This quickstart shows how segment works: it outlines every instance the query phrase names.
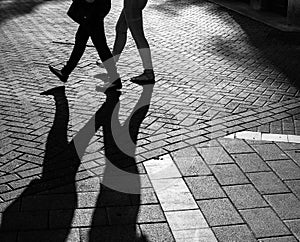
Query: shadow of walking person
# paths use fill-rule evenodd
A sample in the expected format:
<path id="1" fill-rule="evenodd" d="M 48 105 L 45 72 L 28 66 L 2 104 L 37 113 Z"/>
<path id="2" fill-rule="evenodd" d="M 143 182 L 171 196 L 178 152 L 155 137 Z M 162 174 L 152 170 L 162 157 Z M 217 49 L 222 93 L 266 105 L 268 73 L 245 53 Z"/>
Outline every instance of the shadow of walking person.
<path id="1" fill-rule="evenodd" d="M 77 207 L 76 180 L 76 176 L 80 163 L 82 157 L 91 139 L 99 128 L 108 113 L 115 108 L 113 100 L 108 97 L 106 101 L 95 114 L 75 136 L 70 143 L 67 139 L 67 128 L 69 120 L 69 109 L 64 87 L 62 86 L 41 93 L 44 95 L 54 95 L 56 109 L 54 121 L 47 138 L 42 174 L 41 178 L 32 180 L 28 186 L 20 196 L 6 208 L 2 215 L 2 221 L 0 229 L 0 242 L 21 241 L 51 241 L 55 242 L 62 241 L 66 241 L 69 235 L 72 222 L 74 215 L 74 211 Z M 52 188 L 60 188 L 60 192 Z"/>
<path id="2" fill-rule="evenodd" d="M 103 122 L 104 149 L 106 161 L 106 165 L 102 181 L 100 186 L 100 190 L 93 216 L 92 227 L 89 233 L 88 241 L 94 242 L 95 241 L 109 242 L 120 241 L 148 241 L 147 238 L 140 233 L 137 227 L 137 222 L 141 195 L 141 183 L 138 169 L 135 158 L 135 154 L 137 138 L 140 126 L 148 111 L 153 90 L 153 85 L 144 85 L 142 93 L 132 112 L 123 125 L 121 125 L 118 117 L 119 113 L 120 103 L 118 102 L 114 109 L 107 117 L 111 117 Z M 104 206 L 106 209 L 109 226 L 97 226 L 102 218 Z"/>

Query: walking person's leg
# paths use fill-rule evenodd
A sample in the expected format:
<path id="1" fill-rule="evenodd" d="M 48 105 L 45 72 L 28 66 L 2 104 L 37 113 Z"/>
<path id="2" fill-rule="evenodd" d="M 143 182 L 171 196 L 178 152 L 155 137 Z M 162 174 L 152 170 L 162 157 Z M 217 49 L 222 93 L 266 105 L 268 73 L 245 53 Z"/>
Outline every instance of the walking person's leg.
<path id="1" fill-rule="evenodd" d="M 127 40 L 127 33 L 128 27 L 125 16 L 124 9 L 123 9 L 120 15 L 116 25 L 116 35 L 114 44 L 113 49 L 113 55 L 116 63 L 117 63 L 124 48 L 126 44 Z"/>
<path id="2" fill-rule="evenodd" d="M 125 0 L 124 11 L 126 19 L 127 24 L 133 37 L 139 51 L 140 57 L 141 57 L 144 69 L 144 73 L 138 76 L 131 79 L 134 83 L 142 84 L 143 81 L 154 82 L 154 74 L 151 54 L 150 47 L 144 33 L 142 12 L 147 3 L 147 0 L 141 0 L 137 1 L 131 0 Z"/>
<path id="3" fill-rule="evenodd" d="M 117 63 L 124 48 L 127 40 L 127 32 L 128 28 L 125 17 L 124 10 L 122 10 L 116 25 L 116 34 L 113 49 L 113 55 L 115 62 L 116 63 Z M 100 61 L 102 60 L 97 60 L 96 64 L 101 67 L 104 67 L 104 64 Z"/>
<path id="4" fill-rule="evenodd" d="M 109 77 L 109 82 L 106 87 L 112 87 L 116 89 L 120 89 L 122 86 L 119 74 L 118 74 L 115 62 L 112 54 L 107 44 L 104 27 L 104 23 L 103 19 L 101 19 L 90 24 L 90 35 L 93 43 L 104 66 L 107 71 L 107 73 Z"/>
<path id="5" fill-rule="evenodd" d="M 61 81 L 66 82 L 68 78 L 71 73 L 76 67 L 84 52 L 86 47 L 87 42 L 89 37 L 89 33 L 88 33 L 86 24 L 81 24 L 78 29 L 76 33 L 75 39 L 75 43 L 71 54 L 65 66 L 60 70 L 50 66 L 49 67 L 52 73 L 54 73 Z"/>

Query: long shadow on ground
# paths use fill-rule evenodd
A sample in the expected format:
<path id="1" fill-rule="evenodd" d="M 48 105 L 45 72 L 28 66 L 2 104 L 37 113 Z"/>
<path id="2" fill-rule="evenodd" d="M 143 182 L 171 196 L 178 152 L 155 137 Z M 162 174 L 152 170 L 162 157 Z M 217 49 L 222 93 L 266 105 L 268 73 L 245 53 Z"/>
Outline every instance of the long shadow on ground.
<path id="1" fill-rule="evenodd" d="M 124 125 L 120 125 L 118 117 L 120 92 L 109 92 L 106 96 L 106 100 L 96 113 L 76 135 L 69 143 L 67 139 L 67 130 L 69 119 L 69 109 L 64 87 L 60 87 L 47 91 L 48 95 L 54 95 L 56 109 L 54 121 L 47 138 L 42 175 L 40 179 L 34 179 L 20 196 L 6 208 L 2 215 L 2 221 L 0 229 L 0 241 L 54 241 L 65 241 L 69 236 L 75 210 L 78 206 L 78 200 L 76 190 L 76 175 L 82 158 L 90 140 L 101 126 L 103 126 L 106 166 L 97 203 L 95 208 L 90 232 L 85 241 L 108 241 L 141 241 L 147 241 L 136 229 L 136 224 L 140 201 L 140 181 L 134 156 L 139 128 L 148 111 L 153 87 L 148 85 L 143 90 L 142 94 L 131 115 Z M 124 137 L 128 142 L 127 131 L 131 141 L 124 144 Z M 61 192 L 57 194 L 57 189 L 53 190 L 52 188 L 63 188 Z M 123 202 L 129 199 L 129 205 Z M 119 202 L 116 208 L 116 198 Z M 109 216 L 110 221 L 106 221 Z"/>

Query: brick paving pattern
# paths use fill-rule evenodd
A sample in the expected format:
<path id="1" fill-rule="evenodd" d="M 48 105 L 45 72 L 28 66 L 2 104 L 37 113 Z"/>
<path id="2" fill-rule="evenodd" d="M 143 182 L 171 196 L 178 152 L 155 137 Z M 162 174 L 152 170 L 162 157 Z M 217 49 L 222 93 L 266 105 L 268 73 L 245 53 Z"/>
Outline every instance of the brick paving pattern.
<path id="1" fill-rule="evenodd" d="M 150 108 L 139 129 L 136 153 L 137 166 L 126 167 L 139 170 L 140 176 L 140 200 L 136 195 L 119 192 L 100 186 L 105 170 L 104 139 L 101 128 L 90 141 L 84 154 L 74 168 L 66 172 L 61 161 L 69 161 L 73 154 L 60 152 L 65 148 L 58 142 L 49 148 L 47 138 L 52 127 L 56 107 L 52 99 L 38 93 L 62 84 L 48 71 L 48 63 L 61 67 L 67 59 L 74 43 L 74 36 L 77 26 L 66 15 L 70 1 L 12 0 L 0 0 L 0 174 L 0 241 L 53 241 L 100 241 L 136 241 L 143 236 L 149 241 L 260 241 L 300 241 L 300 149 L 299 138 L 300 132 L 299 77 L 299 37 L 282 33 L 203 0 L 194 1 L 150 0 L 144 12 L 145 31 L 151 47 L 157 79 L 152 95 Z M 98 55 L 89 41 L 86 52 L 65 87 L 70 113 L 67 134 L 69 143 L 81 131 L 105 100 L 105 95 L 96 92 L 95 87 L 100 81 L 95 75 L 105 71 L 94 65 Z M 124 85 L 120 99 L 119 119 L 123 124 L 141 95 L 142 88 L 129 82 L 130 78 L 143 69 L 133 40 L 130 35 L 118 66 Z M 232 139 L 223 137 L 243 130 L 274 134 L 291 135 L 292 142 L 273 142 L 274 136 L 265 136 L 264 140 Z M 122 7 L 122 1 L 115 0 L 105 22 L 108 42 L 112 47 L 116 21 Z M 59 155 L 59 161 L 52 170 L 45 173 L 48 149 Z M 157 177 L 155 171 L 166 165 L 167 169 Z M 48 178 L 39 181 L 42 175 Z"/>

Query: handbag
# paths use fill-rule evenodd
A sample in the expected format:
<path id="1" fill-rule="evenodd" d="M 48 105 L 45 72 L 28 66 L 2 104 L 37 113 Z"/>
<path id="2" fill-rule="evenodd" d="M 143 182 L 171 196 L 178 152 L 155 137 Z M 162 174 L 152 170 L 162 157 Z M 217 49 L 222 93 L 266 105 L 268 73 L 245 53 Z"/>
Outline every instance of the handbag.
<path id="1" fill-rule="evenodd" d="M 89 4 L 84 0 L 73 0 L 73 1 L 69 8 L 67 12 L 67 15 L 74 21 L 79 24 L 81 24 L 88 18 L 89 12 Z"/>

